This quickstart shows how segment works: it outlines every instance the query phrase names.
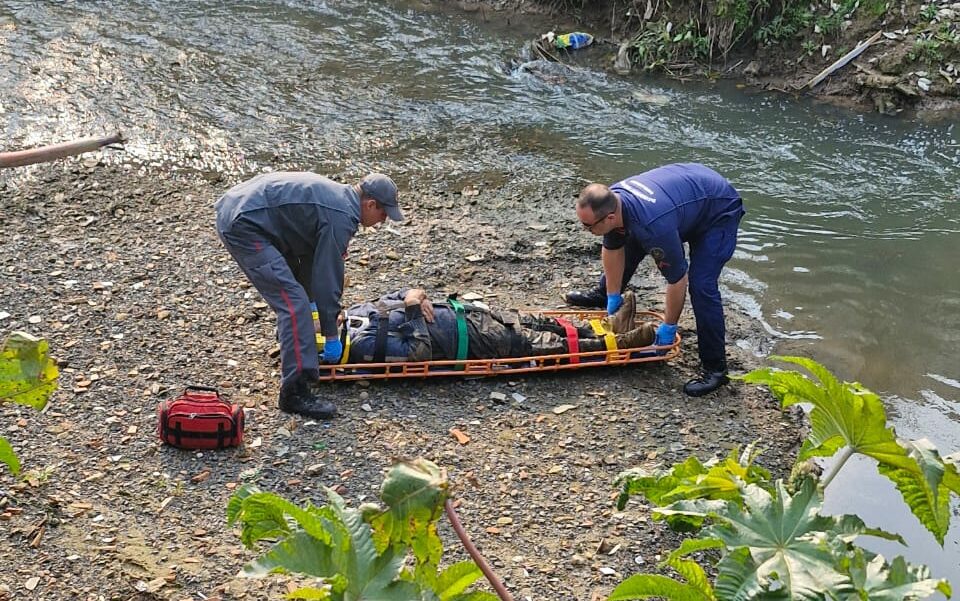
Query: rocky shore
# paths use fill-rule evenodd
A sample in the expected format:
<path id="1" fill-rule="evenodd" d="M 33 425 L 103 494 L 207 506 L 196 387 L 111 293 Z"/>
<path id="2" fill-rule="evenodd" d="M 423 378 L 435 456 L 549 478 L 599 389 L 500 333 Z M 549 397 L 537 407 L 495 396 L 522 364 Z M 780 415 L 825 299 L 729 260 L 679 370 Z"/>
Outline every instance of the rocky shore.
<path id="1" fill-rule="evenodd" d="M 695 453 L 701 459 L 761 439 L 760 463 L 780 474 L 791 461 L 800 430 L 796 418 L 781 413 L 767 392 L 735 383 L 702 399 L 686 399 L 679 389 L 697 367 L 690 309 L 681 323 L 684 355 L 673 364 L 528 377 L 368 383 L 329 386 L 341 415 L 330 423 L 316 423 L 279 412 L 273 316 L 216 240 L 210 205 L 232 182 L 190 172 L 102 162 L 90 156 L 0 174 L 0 331 L 24 330 L 46 337 L 62 368 L 60 388 L 43 414 L 13 405 L 0 406 L 0 426 L 25 464 L 22 479 L 0 471 L 0 599 L 266 599 L 287 591 L 288 576 L 250 582 L 235 575 L 252 556 L 225 522 L 225 504 L 237 486 L 249 481 L 297 502 L 321 500 L 321 486 L 333 487 L 353 504 L 374 497 L 391 458 L 423 456 L 449 469 L 464 526 L 518 599 L 601 599 L 628 574 L 656 571 L 657 560 L 679 542 L 637 499 L 616 512 L 613 478 L 627 467 L 673 463 Z M 553 204 L 573 193 L 561 184 L 543 192 L 542 209 L 505 219 L 498 210 L 512 198 L 499 187 L 402 187 L 408 221 L 360 233 L 351 244 L 345 303 L 372 297 L 398 286 L 419 284 L 432 293 L 473 292 L 493 306 L 556 307 L 562 290 L 591 282 L 599 269 L 597 243 Z M 248 409 L 245 447 L 221 452 L 186 452 L 159 445 L 154 433 L 156 404 L 189 384 L 215 385 Z M 728 318 L 732 368 L 746 371 L 759 363 L 751 351 L 766 344 L 757 323 L 733 313 Z M 660 277 L 650 273 L 635 278 L 642 307 L 663 308 Z M 443 531 L 448 560 L 465 557 L 449 530 Z M 462 431 L 469 442 L 450 435 L 451 427 Z"/>

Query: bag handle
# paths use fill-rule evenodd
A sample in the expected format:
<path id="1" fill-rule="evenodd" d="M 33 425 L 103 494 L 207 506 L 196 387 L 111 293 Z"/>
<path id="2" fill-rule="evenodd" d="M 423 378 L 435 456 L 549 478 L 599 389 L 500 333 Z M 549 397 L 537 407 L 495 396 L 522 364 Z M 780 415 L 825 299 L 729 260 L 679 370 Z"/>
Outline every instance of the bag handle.
<path id="1" fill-rule="evenodd" d="M 191 390 L 203 391 L 208 392 L 214 392 L 219 399 L 220 395 L 218 388 L 204 386 L 194 385 L 189 385 L 185 387 L 185 392 Z"/>

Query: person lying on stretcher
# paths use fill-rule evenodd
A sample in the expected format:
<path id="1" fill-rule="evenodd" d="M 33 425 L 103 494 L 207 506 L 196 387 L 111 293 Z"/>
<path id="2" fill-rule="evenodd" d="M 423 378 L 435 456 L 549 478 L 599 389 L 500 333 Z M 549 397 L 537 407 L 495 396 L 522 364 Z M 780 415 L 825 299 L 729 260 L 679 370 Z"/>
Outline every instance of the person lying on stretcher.
<path id="1" fill-rule="evenodd" d="M 380 362 L 418 362 L 434 360 L 477 359 L 494 359 L 570 353 L 568 340 L 573 336 L 579 348 L 572 352 L 606 351 L 609 342 L 588 323 L 575 320 L 570 321 L 512 310 L 493 310 L 479 304 L 446 300 L 431 301 L 422 289 L 400 289 L 373 301 L 352 306 L 346 312 L 346 323 L 350 339 L 349 363 Z M 637 327 L 634 321 L 636 300 L 632 291 L 623 295 L 623 306 L 614 314 L 603 320 L 606 331 L 612 333 L 618 349 L 645 347 L 653 343 L 656 327 L 649 322 Z M 465 327 L 467 335 L 465 349 L 457 330 Z M 378 332 L 382 324 L 388 325 L 385 335 Z M 462 317 L 458 320 L 458 306 L 462 308 Z"/>

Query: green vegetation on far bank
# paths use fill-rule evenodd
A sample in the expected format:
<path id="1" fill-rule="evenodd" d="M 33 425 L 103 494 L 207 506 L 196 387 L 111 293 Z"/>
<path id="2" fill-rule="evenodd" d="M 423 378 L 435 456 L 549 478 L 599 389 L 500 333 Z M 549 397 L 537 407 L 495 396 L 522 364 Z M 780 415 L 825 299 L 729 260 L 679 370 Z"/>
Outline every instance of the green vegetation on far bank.
<path id="1" fill-rule="evenodd" d="M 799 90 L 814 76 L 876 33 L 881 32 L 873 46 L 857 58 L 857 66 L 845 66 L 832 80 L 831 94 L 870 97 L 881 112 L 893 112 L 929 97 L 960 99 L 960 3 L 949 0 L 922 2 L 901 0 L 687 0 L 634 2 L 619 8 L 608 0 L 545 0 L 553 8 L 576 15 L 585 21 L 606 20 L 622 39 L 617 68 L 661 72 L 676 76 L 699 75 L 713 77 L 732 74 L 769 82 L 772 87 Z"/>

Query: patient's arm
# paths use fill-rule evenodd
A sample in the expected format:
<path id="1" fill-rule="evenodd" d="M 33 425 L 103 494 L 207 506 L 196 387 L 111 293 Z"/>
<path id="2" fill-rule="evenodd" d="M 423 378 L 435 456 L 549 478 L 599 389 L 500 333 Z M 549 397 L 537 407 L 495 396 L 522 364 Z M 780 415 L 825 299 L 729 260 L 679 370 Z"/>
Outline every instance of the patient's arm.
<path id="1" fill-rule="evenodd" d="M 396 328 L 402 339 L 408 346 L 407 359 L 411 361 L 427 361 L 432 359 L 432 347 L 430 335 L 425 321 L 427 317 L 423 309 L 424 305 L 430 307 L 429 322 L 433 320 L 432 306 L 425 297 L 423 290 L 413 289 L 408 292 L 404 298 L 406 321 Z"/>
<path id="2" fill-rule="evenodd" d="M 423 289 L 409 289 L 404 296 L 404 304 L 408 307 L 416 304 L 420 306 L 424 318 L 428 323 L 433 323 L 434 319 L 434 313 L 433 306 Z"/>

